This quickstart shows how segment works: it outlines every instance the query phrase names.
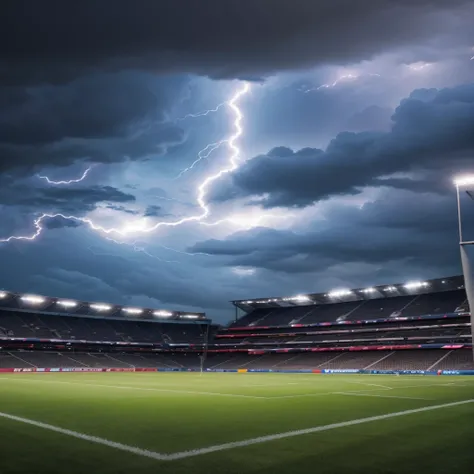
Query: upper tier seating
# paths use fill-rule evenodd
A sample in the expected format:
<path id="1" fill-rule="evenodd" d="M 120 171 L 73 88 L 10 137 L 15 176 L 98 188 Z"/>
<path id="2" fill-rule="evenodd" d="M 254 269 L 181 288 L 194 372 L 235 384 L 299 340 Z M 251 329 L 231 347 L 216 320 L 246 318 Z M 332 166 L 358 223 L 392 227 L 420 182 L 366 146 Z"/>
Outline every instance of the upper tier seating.
<path id="1" fill-rule="evenodd" d="M 75 340 L 125 342 L 181 343 L 199 343 L 203 341 L 206 329 L 204 325 L 193 324 L 156 323 L 152 322 L 107 319 L 50 315 L 19 312 L 0 310 L 0 335 L 14 337 Z"/>
<path id="2" fill-rule="evenodd" d="M 458 309 L 466 310 L 466 295 L 464 289 L 416 295 L 408 295 L 367 300 L 327 304 L 257 309 L 244 316 L 230 326 L 232 328 L 249 326 L 288 326 L 292 324 L 311 324 L 325 322 L 334 322 L 338 320 L 359 321 L 379 319 L 387 319 L 397 317 L 413 317 L 434 314 L 454 313 Z"/>

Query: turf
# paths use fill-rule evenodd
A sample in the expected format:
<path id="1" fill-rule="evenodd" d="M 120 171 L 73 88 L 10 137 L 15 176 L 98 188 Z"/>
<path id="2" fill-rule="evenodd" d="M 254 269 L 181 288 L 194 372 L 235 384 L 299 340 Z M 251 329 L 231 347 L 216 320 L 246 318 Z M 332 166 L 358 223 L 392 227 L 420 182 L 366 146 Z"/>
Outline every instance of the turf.
<path id="1" fill-rule="evenodd" d="M 198 449 L 270 435 L 431 406 L 474 399 L 474 377 L 381 376 L 300 374 L 150 373 L 0 374 L 0 412 L 159 453 L 168 454 Z M 319 474 L 348 472 L 355 473 L 471 473 L 474 460 L 474 402 L 291 437 L 174 460 L 156 460 L 0 416 L 0 474 L 47 473 L 89 474 L 130 473 L 243 473 L 294 474 L 315 472 Z"/>

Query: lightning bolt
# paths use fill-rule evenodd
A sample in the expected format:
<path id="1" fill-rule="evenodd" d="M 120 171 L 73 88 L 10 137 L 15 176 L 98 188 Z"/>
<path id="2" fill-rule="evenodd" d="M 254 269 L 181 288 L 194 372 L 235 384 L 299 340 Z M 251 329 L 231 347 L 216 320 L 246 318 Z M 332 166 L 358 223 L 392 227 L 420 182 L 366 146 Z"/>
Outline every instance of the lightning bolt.
<path id="1" fill-rule="evenodd" d="M 218 220 L 214 222 L 199 222 L 200 225 L 209 226 L 216 226 L 220 225 L 224 223 L 230 223 L 243 228 L 252 228 L 257 226 L 261 223 L 263 219 L 286 219 L 289 217 L 294 217 L 294 214 L 276 215 L 267 213 L 256 216 L 254 219 L 244 216 L 232 216 Z"/>
<path id="2" fill-rule="evenodd" d="M 229 143 L 227 139 L 217 142 L 208 144 L 207 146 L 198 152 L 197 159 L 188 167 L 184 169 L 177 175 L 175 179 L 178 179 L 187 172 L 191 170 L 201 161 L 208 158 L 215 150 L 225 143 Z"/>
<path id="3" fill-rule="evenodd" d="M 45 180 L 48 184 L 55 185 L 66 185 L 78 183 L 84 180 L 92 169 L 92 165 L 85 170 L 80 178 L 68 180 L 55 181 L 50 179 L 48 176 L 40 175 L 35 175 L 40 179 L 41 179 Z"/>
<path id="4" fill-rule="evenodd" d="M 344 82 L 350 80 L 354 80 L 358 79 L 363 75 L 348 74 L 347 75 L 343 75 L 336 79 L 334 82 L 330 83 L 323 84 L 319 86 L 301 90 L 304 93 L 308 93 L 314 91 L 318 91 L 322 89 L 327 89 L 336 87 L 340 82 Z M 376 77 L 380 77 L 380 74 L 364 74 L 365 76 Z"/>
<path id="5" fill-rule="evenodd" d="M 219 104 L 213 109 L 209 109 L 199 112 L 193 114 L 191 113 L 184 116 L 176 119 L 176 122 L 183 121 L 189 118 L 196 118 L 206 116 L 212 113 L 216 112 L 221 108 L 226 105 L 228 105 L 228 102 L 223 102 Z"/>
<path id="6" fill-rule="evenodd" d="M 134 234 L 139 234 L 150 233 L 161 227 L 174 227 L 191 222 L 200 222 L 207 218 L 211 213 L 210 208 L 206 200 L 206 195 L 211 184 L 223 176 L 236 170 L 239 165 L 238 160 L 240 152 L 237 142 L 243 133 L 242 123 L 243 115 L 238 105 L 240 98 L 250 91 L 250 83 L 244 82 L 242 87 L 236 91 L 227 104 L 234 113 L 234 133 L 226 140 L 230 151 L 227 166 L 221 169 L 214 174 L 207 176 L 198 186 L 196 191 L 197 195 L 196 201 L 201 210 L 200 214 L 185 217 L 175 221 L 160 221 L 151 226 L 146 226 L 144 222 L 127 223 L 123 228 L 106 228 L 93 222 L 92 219 L 59 213 L 54 214 L 44 213 L 32 222 L 36 231 L 29 235 L 13 235 L 6 238 L 0 239 L 0 242 L 8 243 L 14 241 L 34 241 L 44 230 L 43 222 L 48 219 L 61 218 L 78 222 L 86 225 L 91 229 L 106 236 L 115 235 L 123 237 L 127 237 Z"/>

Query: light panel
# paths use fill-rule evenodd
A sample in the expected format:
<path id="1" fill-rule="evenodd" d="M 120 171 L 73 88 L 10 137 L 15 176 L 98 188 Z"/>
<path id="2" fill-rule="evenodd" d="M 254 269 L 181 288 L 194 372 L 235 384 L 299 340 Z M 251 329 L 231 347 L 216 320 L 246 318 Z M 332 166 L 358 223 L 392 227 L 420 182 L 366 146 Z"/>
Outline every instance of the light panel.
<path id="1" fill-rule="evenodd" d="M 352 291 L 347 289 L 341 289 L 339 290 L 334 290 L 328 293 L 328 296 L 331 298 L 337 298 L 345 296 L 348 296 L 352 294 Z"/>
<path id="2" fill-rule="evenodd" d="M 58 303 L 57 304 L 62 306 L 66 308 L 72 308 L 77 306 L 77 302 L 70 300 L 60 300 L 56 302 Z"/>
<path id="3" fill-rule="evenodd" d="M 112 308 L 110 305 L 94 303 L 95 304 L 90 304 L 90 308 L 96 311 L 108 311 L 112 309 Z"/>
<path id="4" fill-rule="evenodd" d="M 414 282 L 409 282 L 404 285 L 405 288 L 408 289 L 418 289 L 424 287 L 428 287 L 430 283 L 418 281 L 412 281 Z"/>
<path id="5" fill-rule="evenodd" d="M 123 311 L 129 314 L 132 314 L 137 315 L 142 313 L 143 311 L 143 309 L 135 308 L 123 308 Z"/>
<path id="6" fill-rule="evenodd" d="M 158 310 L 153 312 L 153 315 L 159 317 L 169 317 L 173 316 L 173 312 Z"/>
<path id="7" fill-rule="evenodd" d="M 41 304 L 45 302 L 46 300 L 44 297 L 31 295 L 26 295 L 21 297 L 21 300 L 27 303 L 32 304 Z"/>
<path id="8" fill-rule="evenodd" d="M 8 295 L 6 292 L 2 291 L 0 291 L 0 299 L 6 298 Z"/>

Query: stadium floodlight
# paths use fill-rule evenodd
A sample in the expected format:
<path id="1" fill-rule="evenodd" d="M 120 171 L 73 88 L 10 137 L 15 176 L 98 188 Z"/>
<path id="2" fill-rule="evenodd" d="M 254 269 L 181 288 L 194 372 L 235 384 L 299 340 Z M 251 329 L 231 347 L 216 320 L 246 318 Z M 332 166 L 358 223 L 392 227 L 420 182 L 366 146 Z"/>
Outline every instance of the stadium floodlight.
<path id="1" fill-rule="evenodd" d="M 367 288 L 360 291 L 363 293 L 372 293 L 378 290 L 374 289 L 376 288 L 371 287 L 369 288 Z"/>
<path id="2" fill-rule="evenodd" d="M 409 282 L 403 286 L 407 289 L 417 289 L 430 286 L 428 282 L 415 281 L 413 282 Z"/>
<path id="3" fill-rule="evenodd" d="M 129 314 L 132 314 L 137 315 L 142 313 L 143 311 L 143 309 L 135 308 L 123 308 L 123 311 Z"/>
<path id="4" fill-rule="evenodd" d="M 387 286 L 389 287 L 385 287 L 384 290 L 387 291 L 394 292 L 392 291 L 397 291 L 397 288 L 394 286 Z"/>
<path id="5" fill-rule="evenodd" d="M 300 302 L 305 302 L 310 301 L 310 300 L 309 296 L 305 295 L 297 295 L 291 299 Z"/>
<path id="6" fill-rule="evenodd" d="M 350 290 L 345 289 L 341 289 L 339 290 L 334 290 L 328 293 L 328 296 L 332 298 L 337 298 L 350 295 L 352 294 L 352 291 Z"/>
<path id="7" fill-rule="evenodd" d="M 245 304 L 251 304 L 255 303 L 251 300 L 247 300 L 247 301 L 242 302 Z"/>
<path id="8" fill-rule="evenodd" d="M 21 297 L 21 300 L 27 303 L 32 304 L 41 304 L 45 302 L 46 300 L 44 297 L 31 295 L 26 295 Z"/>
<path id="9" fill-rule="evenodd" d="M 77 302 L 70 300 L 60 300 L 56 302 L 58 303 L 57 304 L 62 306 L 66 308 L 72 308 L 77 306 Z"/>
<path id="10" fill-rule="evenodd" d="M 173 312 L 158 310 L 153 312 L 153 315 L 159 317 L 169 317 L 173 316 Z"/>
<path id="11" fill-rule="evenodd" d="M 108 311 L 112 309 L 113 308 L 109 305 L 103 304 L 90 304 L 90 308 L 96 311 Z"/>
<path id="12" fill-rule="evenodd" d="M 190 314 L 186 314 L 182 316 L 185 318 L 192 319 L 197 319 L 201 316 L 197 315 Z"/>
<path id="13" fill-rule="evenodd" d="M 3 291 L 2 291 L 0 291 L 0 299 L 5 298 L 9 295 L 5 292 Z"/>
<path id="14" fill-rule="evenodd" d="M 454 179 L 454 184 L 458 187 L 470 186 L 474 186 L 474 175 L 465 175 Z"/>

